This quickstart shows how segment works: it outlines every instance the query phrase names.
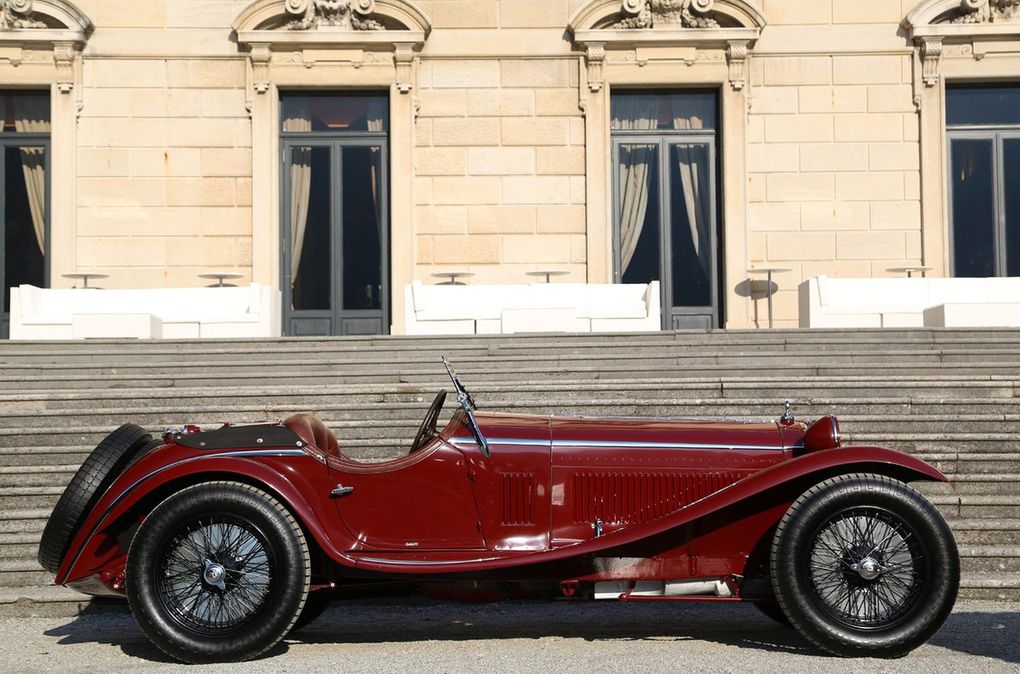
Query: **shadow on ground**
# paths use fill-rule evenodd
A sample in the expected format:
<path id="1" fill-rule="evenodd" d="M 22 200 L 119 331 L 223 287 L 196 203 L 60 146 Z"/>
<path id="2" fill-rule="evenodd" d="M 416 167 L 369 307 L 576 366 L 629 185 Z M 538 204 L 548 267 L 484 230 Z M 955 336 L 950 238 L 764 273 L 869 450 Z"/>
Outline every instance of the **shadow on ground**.
<path id="1" fill-rule="evenodd" d="M 454 604 L 407 598 L 391 600 L 338 602 L 314 623 L 293 634 L 263 657 L 272 657 L 288 651 L 287 643 L 346 644 L 469 641 L 555 637 L 591 641 L 703 641 L 749 649 L 815 656 L 824 655 L 795 631 L 772 622 L 748 605 L 573 603 L 512 602 L 493 604 Z M 939 632 L 930 639 L 930 645 L 1008 663 L 1020 663 L 1020 605 L 1016 611 L 964 609 L 953 614 Z M 105 613 L 85 614 L 45 633 L 59 638 L 58 644 L 105 643 L 119 647 L 128 656 L 166 663 L 171 660 L 145 638 L 129 613 Z"/>

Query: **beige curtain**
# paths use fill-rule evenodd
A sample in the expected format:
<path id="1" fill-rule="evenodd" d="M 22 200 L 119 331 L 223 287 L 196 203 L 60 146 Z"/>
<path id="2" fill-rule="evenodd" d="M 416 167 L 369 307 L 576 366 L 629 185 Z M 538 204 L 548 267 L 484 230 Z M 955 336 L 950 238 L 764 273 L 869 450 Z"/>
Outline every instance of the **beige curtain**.
<path id="1" fill-rule="evenodd" d="M 378 197 L 379 172 L 381 168 L 381 147 L 371 147 L 371 187 L 373 203 L 376 219 L 376 224 L 381 242 L 383 234 L 382 230 L 383 226 L 380 205 Z M 386 130 L 386 126 L 388 99 L 382 98 L 371 98 L 367 113 L 367 131 L 372 132 L 382 132 Z"/>
<path id="2" fill-rule="evenodd" d="M 703 272 L 708 275 L 711 251 L 710 217 L 704 191 L 709 188 L 708 165 L 708 157 L 704 156 L 703 145 L 681 144 L 673 146 L 674 157 L 677 163 L 693 248 Z M 705 111 L 689 110 L 689 115 L 675 116 L 673 120 L 674 128 L 678 130 L 699 130 L 704 128 Z"/>
<path id="3" fill-rule="evenodd" d="M 37 243 L 41 252 L 45 253 L 46 191 L 46 162 L 45 147 L 20 147 L 22 165 L 32 220 Z M 23 96 L 14 95 L 12 98 L 15 110 L 15 131 L 21 133 L 50 132 L 49 111 L 49 97 L 31 95 Z"/>
<path id="4" fill-rule="evenodd" d="M 292 284 L 297 277 L 302 255 L 310 202 L 311 170 L 311 161 L 312 149 L 308 147 L 290 148 L 291 202 L 290 214 L 291 256 L 291 276 Z M 309 132 L 313 127 L 306 97 L 301 105 L 294 105 L 290 111 L 290 116 L 283 121 L 283 131 L 288 132 Z"/>
<path id="5" fill-rule="evenodd" d="M 656 160 L 657 145 L 637 144 L 620 145 L 619 167 L 620 233 L 621 277 L 627 270 L 636 250 L 644 224 L 648 203 L 649 187 L 648 180 L 652 162 Z M 657 128 L 659 101 L 657 96 L 621 96 L 614 107 L 614 116 L 611 125 L 614 130 L 653 130 Z"/>

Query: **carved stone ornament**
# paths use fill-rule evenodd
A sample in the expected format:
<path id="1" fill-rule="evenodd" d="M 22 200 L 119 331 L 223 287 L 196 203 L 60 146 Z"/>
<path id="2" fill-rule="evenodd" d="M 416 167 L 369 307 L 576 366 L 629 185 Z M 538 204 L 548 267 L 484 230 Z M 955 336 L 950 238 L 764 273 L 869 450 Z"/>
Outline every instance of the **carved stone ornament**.
<path id="1" fill-rule="evenodd" d="M 289 30 L 311 30 L 323 26 L 337 27 L 341 29 L 366 31 L 375 30 L 385 30 L 383 24 L 368 17 L 375 11 L 375 0 L 286 0 L 285 5 L 287 13 L 293 18 L 287 26 Z"/>
<path id="2" fill-rule="evenodd" d="M 0 0 L 0 29 L 6 30 L 17 29 L 47 28 L 45 23 L 32 17 L 32 0 Z"/>
<path id="3" fill-rule="evenodd" d="M 622 0 L 622 14 L 626 17 L 613 24 L 613 28 L 645 29 L 658 27 L 715 28 L 719 26 L 718 22 L 708 15 L 714 4 L 714 0 Z"/>
<path id="4" fill-rule="evenodd" d="M 926 87 L 933 87 L 938 84 L 940 77 L 939 69 L 941 59 L 943 52 L 943 40 L 940 38 L 923 38 L 920 43 L 922 67 L 922 78 L 923 82 Z"/>
<path id="5" fill-rule="evenodd" d="M 1020 0 L 961 0 L 961 10 L 962 14 L 951 19 L 951 23 L 958 24 L 978 24 L 1020 20 Z"/>

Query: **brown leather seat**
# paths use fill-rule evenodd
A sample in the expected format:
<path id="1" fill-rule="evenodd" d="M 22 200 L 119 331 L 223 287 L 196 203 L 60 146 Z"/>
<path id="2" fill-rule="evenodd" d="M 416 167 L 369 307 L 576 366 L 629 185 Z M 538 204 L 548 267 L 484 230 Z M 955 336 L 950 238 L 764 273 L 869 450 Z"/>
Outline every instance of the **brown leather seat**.
<path id="1" fill-rule="evenodd" d="M 298 435 L 304 442 L 338 458 L 344 458 L 339 448 L 338 442 L 332 431 L 318 418 L 310 414 L 294 414 L 284 420 L 283 425 Z"/>

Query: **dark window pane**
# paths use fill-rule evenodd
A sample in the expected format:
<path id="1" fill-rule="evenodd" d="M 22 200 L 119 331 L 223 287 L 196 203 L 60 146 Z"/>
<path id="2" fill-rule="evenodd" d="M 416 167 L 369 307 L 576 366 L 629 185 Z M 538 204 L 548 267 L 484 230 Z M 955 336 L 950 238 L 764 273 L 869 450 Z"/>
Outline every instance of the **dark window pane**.
<path id="1" fill-rule="evenodd" d="M 1005 210 L 1006 265 L 1008 276 L 1020 276 L 1020 139 L 1003 140 L 1004 152 L 1003 158 Z"/>
<path id="2" fill-rule="evenodd" d="M 329 147 L 299 147 L 290 149 L 290 191 L 292 310 L 330 310 L 332 305 L 331 298 L 332 237 L 331 222 L 331 154 Z"/>
<path id="3" fill-rule="evenodd" d="M 4 188 L 4 266 L 3 311 L 7 313 L 10 288 L 25 284 L 42 287 L 46 285 L 45 270 L 46 196 L 45 151 L 43 147 L 8 148 L 4 150 L 5 183 Z"/>
<path id="4" fill-rule="evenodd" d="M 281 98 L 281 109 L 282 131 L 290 133 L 331 131 L 385 132 L 388 128 L 388 96 L 352 93 L 350 94 L 283 94 Z"/>
<path id="5" fill-rule="evenodd" d="M 672 292 L 673 306 L 711 306 L 711 282 L 714 251 L 712 243 L 712 202 L 710 154 L 708 144 L 680 144 L 670 146 L 671 224 Z"/>
<path id="6" fill-rule="evenodd" d="M 946 87 L 947 126 L 998 125 L 1009 125 L 1020 124 L 1020 84 L 1007 86 L 956 86 Z"/>
<path id="7" fill-rule="evenodd" d="M 349 310 L 368 309 L 381 309 L 383 223 L 381 206 L 382 166 L 382 152 L 380 147 L 345 147 L 343 151 L 343 288 L 343 309 Z"/>
<path id="8" fill-rule="evenodd" d="M 661 242 L 660 225 L 659 166 L 658 145 L 620 145 L 619 152 L 618 176 L 619 194 L 619 227 L 621 282 L 626 283 L 646 283 L 660 279 Z"/>
<path id="9" fill-rule="evenodd" d="M 51 129 L 50 118 L 50 103 L 49 94 L 45 92 L 0 92 L 0 111 L 4 115 L 2 133 L 49 133 Z"/>
<path id="10" fill-rule="evenodd" d="M 611 130 L 618 131 L 704 129 L 713 131 L 717 126 L 717 99 L 716 92 L 711 90 L 685 90 L 681 91 L 638 91 L 613 94 L 611 98 Z"/>
<path id="11" fill-rule="evenodd" d="M 951 145 L 952 165 L 952 199 L 954 258 L 954 277 L 986 277 L 995 276 L 995 222 L 993 172 L 993 141 L 989 140 L 954 140 Z"/>

